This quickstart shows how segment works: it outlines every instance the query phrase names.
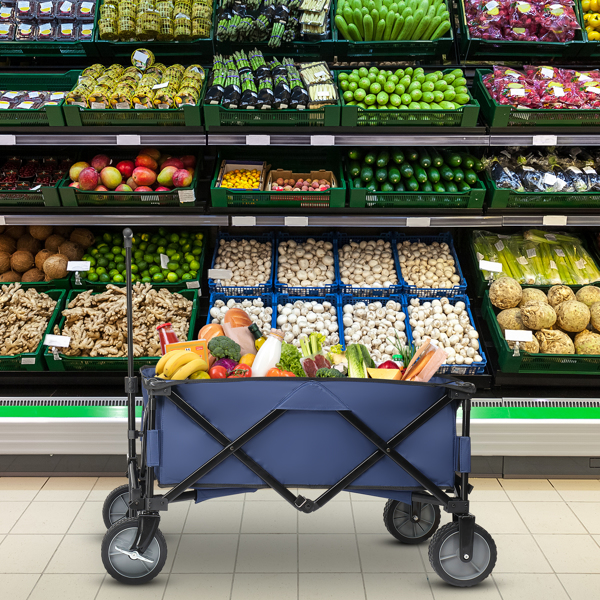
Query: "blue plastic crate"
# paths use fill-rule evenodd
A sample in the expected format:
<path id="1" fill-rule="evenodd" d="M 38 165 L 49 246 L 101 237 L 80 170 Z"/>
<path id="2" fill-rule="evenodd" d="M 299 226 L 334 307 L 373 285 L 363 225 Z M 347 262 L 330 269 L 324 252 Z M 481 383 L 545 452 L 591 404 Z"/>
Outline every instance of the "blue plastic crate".
<path id="1" fill-rule="evenodd" d="M 400 303 L 403 311 L 406 317 L 404 322 L 405 326 L 405 333 L 407 337 L 407 343 L 412 340 L 412 335 L 410 331 L 409 319 L 405 309 L 406 305 L 406 299 L 404 295 L 400 294 L 393 295 L 386 297 L 358 297 L 347 294 L 340 294 L 340 307 L 339 312 L 342 319 L 340 329 L 340 338 L 345 348 L 345 342 L 343 320 L 343 307 L 348 304 L 355 305 L 360 302 L 367 304 L 379 301 L 384 307 L 387 301 L 393 300 Z"/>
<path id="2" fill-rule="evenodd" d="M 404 234 L 397 234 L 395 240 L 394 246 L 396 251 L 397 269 L 403 288 L 403 294 L 420 297 L 451 297 L 466 294 L 467 284 L 463 274 L 453 242 L 451 234 L 447 233 L 436 235 L 409 236 Z M 449 289 L 433 288 L 419 288 L 415 286 L 409 286 L 403 276 L 400 268 L 399 255 L 397 248 L 397 244 L 405 241 L 416 242 L 422 242 L 426 244 L 430 244 L 434 242 L 446 242 L 449 246 L 456 265 L 457 273 L 460 277 L 460 285 Z"/>
<path id="3" fill-rule="evenodd" d="M 217 239 L 210 268 L 213 269 L 216 262 L 218 252 L 220 245 L 220 240 L 224 239 L 228 241 L 235 240 L 254 239 L 258 242 L 263 243 L 271 242 L 272 246 L 271 259 L 271 271 L 269 279 L 266 283 L 256 286 L 245 286 L 241 285 L 233 286 L 226 286 L 221 284 L 220 280 L 208 279 L 209 291 L 224 294 L 228 296 L 243 296 L 247 295 L 256 296 L 266 293 L 272 293 L 273 289 L 273 282 L 275 266 L 275 236 L 271 233 L 260 235 L 252 235 L 248 236 L 240 235 L 233 235 L 226 233 L 221 233 Z"/>
<path id="4" fill-rule="evenodd" d="M 364 298 L 373 297 L 378 298 L 401 294 L 403 290 L 402 279 L 398 266 L 399 262 L 397 256 L 397 251 L 393 233 L 390 232 L 377 235 L 361 236 L 338 233 L 337 240 L 337 246 L 338 254 L 337 258 L 338 268 L 338 285 L 340 294 L 348 294 Z M 391 243 L 391 246 L 398 283 L 388 288 L 362 288 L 354 287 L 349 284 L 344 284 L 341 279 L 341 273 L 342 269 L 339 265 L 340 261 L 339 252 L 342 246 L 350 241 L 357 242 L 375 240 L 382 239 Z"/>
<path id="5" fill-rule="evenodd" d="M 483 361 L 470 365 L 442 365 L 437 373 L 440 374 L 463 375 L 473 375 L 485 373 L 487 362 L 485 354 L 483 350 L 481 337 L 479 341 L 480 345 L 478 352 L 483 359 Z M 475 327 L 475 322 L 470 307 L 469 298 L 465 295 L 458 295 L 448 298 L 451 305 L 455 305 L 459 300 L 465 303 L 467 311 L 471 324 Z M 407 315 L 408 321 L 408 307 L 412 298 L 418 298 L 421 303 L 438 299 L 440 297 L 423 297 L 412 295 L 406 295 L 404 298 L 406 303 L 403 307 L 404 311 Z M 407 327 L 410 342 L 414 344 L 411 327 Z"/>
<path id="6" fill-rule="evenodd" d="M 232 299 L 237 302 L 241 302 L 244 300 L 252 300 L 260 298 L 265 306 L 273 308 L 272 327 L 276 327 L 276 310 L 275 295 L 271 293 L 267 293 L 251 295 L 240 295 L 232 296 L 217 292 L 210 293 L 209 306 L 206 325 L 212 323 L 212 318 L 210 315 L 210 311 L 217 300 L 221 300 L 226 303 Z"/>
<path id="7" fill-rule="evenodd" d="M 279 233 L 276 238 L 274 287 L 276 294 L 287 294 L 291 296 L 324 296 L 328 294 L 335 294 L 338 292 L 339 280 L 339 271 L 336 233 L 332 232 L 316 236 L 296 236 L 285 233 Z M 309 238 L 328 241 L 333 244 L 333 249 L 335 278 L 334 283 L 321 287 L 295 287 L 279 282 L 278 277 L 278 271 L 279 255 L 278 248 L 280 243 L 289 240 L 293 240 L 299 243 L 303 243 Z"/>
<path id="8" fill-rule="evenodd" d="M 338 335 L 340 338 L 340 342 L 345 349 L 344 341 L 342 335 L 342 323 L 341 300 L 341 296 L 338 294 L 327 294 L 323 296 L 299 296 L 283 293 L 285 294 L 274 294 L 274 313 L 275 317 L 273 323 L 276 328 L 276 317 L 278 312 L 276 307 L 280 305 L 282 306 L 288 303 L 293 303 L 299 300 L 302 301 L 316 301 L 321 302 L 328 301 L 336 308 L 338 323 Z"/>

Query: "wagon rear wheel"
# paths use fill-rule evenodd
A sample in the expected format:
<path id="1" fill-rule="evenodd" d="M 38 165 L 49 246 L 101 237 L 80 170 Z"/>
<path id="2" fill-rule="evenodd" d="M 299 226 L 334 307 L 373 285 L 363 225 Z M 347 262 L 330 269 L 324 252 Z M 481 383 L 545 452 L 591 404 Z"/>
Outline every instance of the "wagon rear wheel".
<path id="1" fill-rule="evenodd" d="M 129 486 L 126 484 L 117 488 L 110 492 L 105 501 L 102 508 L 102 515 L 104 523 L 107 529 L 120 520 L 129 516 Z"/>
<path id="2" fill-rule="evenodd" d="M 421 515 L 411 514 L 411 505 L 395 500 L 388 500 L 385 506 L 383 514 L 384 523 L 389 533 L 402 543 L 409 544 L 417 544 L 422 542 L 432 536 L 438 527 L 440 520 L 440 511 L 439 506 L 425 503 L 421 505 Z"/>

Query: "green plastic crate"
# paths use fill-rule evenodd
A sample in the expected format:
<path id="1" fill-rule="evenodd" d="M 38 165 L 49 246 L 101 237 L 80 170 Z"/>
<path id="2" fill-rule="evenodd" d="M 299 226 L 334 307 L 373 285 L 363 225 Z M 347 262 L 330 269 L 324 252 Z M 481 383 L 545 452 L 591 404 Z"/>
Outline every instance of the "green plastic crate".
<path id="1" fill-rule="evenodd" d="M 472 102 L 455 110 L 366 110 L 354 105 L 347 105 L 343 98 L 338 83 L 338 90 L 342 107 L 341 125 L 345 127 L 368 126 L 442 126 L 465 127 L 476 127 L 480 108 L 478 102 L 469 94 Z M 336 73 L 352 73 L 348 70 L 341 70 Z M 445 69 L 444 74 L 450 73 L 453 69 Z"/>
<path id="2" fill-rule="evenodd" d="M 44 358 L 49 370 L 62 372 L 67 371 L 127 371 L 127 357 L 72 357 L 59 353 L 60 360 L 56 359 L 50 349 L 46 348 Z M 196 290 L 176 290 L 186 298 L 193 301 L 188 337 L 188 341 L 195 340 L 195 328 L 198 309 L 198 299 Z M 133 367 L 137 370 L 146 365 L 154 365 L 159 361 L 160 357 L 135 357 Z M 65 310 L 73 298 L 86 290 L 73 290 L 66 296 L 65 305 Z M 59 326 L 62 332 L 65 318 L 60 319 Z"/>
<path id="3" fill-rule="evenodd" d="M 511 106 L 498 104 L 491 96 L 482 81 L 483 76 L 493 71 L 487 69 L 478 69 L 475 74 L 473 85 L 473 95 L 479 102 L 484 119 L 490 127 L 527 126 L 555 127 L 568 126 L 600 126 L 600 111 L 589 109 L 517 109 Z"/>
<path id="4" fill-rule="evenodd" d="M 39 292 L 49 293 L 50 290 L 70 290 L 72 287 L 71 283 L 72 279 L 71 275 L 67 275 L 67 277 L 48 281 L 34 282 L 20 282 L 21 287 L 24 289 L 35 288 Z"/>
<path id="5" fill-rule="evenodd" d="M 510 349 L 497 321 L 496 316 L 500 311 L 494 308 L 489 299 L 489 294 L 486 290 L 482 305 L 482 313 L 489 327 L 494 345 L 498 353 L 499 366 L 502 371 L 508 373 L 532 373 L 596 375 L 600 372 L 600 355 L 556 354 L 531 354 L 520 350 L 516 357 L 514 350 Z"/>
<path id="6" fill-rule="evenodd" d="M 70 91 L 77 81 L 80 71 L 72 70 L 63 74 L 41 73 L 30 74 L 26 73 L 0 73 L 0 89 L 4 90 L 51 91 Z M 65 126 L 61 99 L 60 104 L 32 110 L 26 109 L 14 109 L 0 110 L 0 127 L 5 126 L 13 127 L 20 126 Z M 4 54 L 4 43 L 0 43 L 0 57 Z"/>
<path id="7" fill-rule="evenodd" d="M 332 20 L 333 41 L 338 59 L 373 58 L 386 58 L 397 61 L 399 57 L 409 57 L 414 60 L 434 62 L 443 62 L 444 57 L 453 52 L 454 38 L 452 27 L 444 37 L 433 40 L 405 40 L 383 41 L 369 41 L 357 42 L 344 39 Z M 334 16 L 338 4 L 337 0 L 335 1 Z M 373 28 L 376 29 L 376 23 Z"/>
<path id="8" fill-rule="evenodd" d="M 49 206 L 60 206 L 60 198 L 58 188 L 59 182 L 52 187 L 44 186 L 35 191 L 25 190 L 0 190 L 0 206 L 26 206 L 30 207 Z"/>
<path id="9" fill-rule="evenodd" d="M 217 158 L 215 174 L 211 183 L 211 199 L 213 207 L 262 207 L 273 208 L 277 207 L 290 208 L 341 208 L 345 206 L 346 200 L 346 186 L 340 160 L 328 160 L 326 156 L 317 152 L 297 149 L 295 153 L 295 158 L 291 160 L 291 165 L 282 161 L 281 155 L 265 153 L 257 156 L 254 150 L 255 157 L 277 165 L 277 168 L 285 168 L 299 173 L 309 171 L 320 165 L 330 166 L 330 162 L 339 165 L 336 170 L 330 169 L 335 173 L 339 187 L 320 192 L 312 192 L 308 193 L 249 190 L 236 190 L 217 187 L 217 183 L 220 169 L 223 160 L 237 160 L 243 162 L 244 158 L 230 152 L 221 152 Z"/>
<path id="10" fill-rule="evenodd" d="M 43 340 L 47 334 L 51 334 L 55 323 L 61 313 L 66 292 L 64 289 L 45 289 L 35 284 L 23 284 L 22 288 L 34 287 L 40 291 L 48 294 L 52 299 L 57 301 L 55 309 L 48 322 L 48 324 L 36 351 L 29 353 L 23 353 L 13 356 L 0 356 L 0 371 L 41 371 L 46 370 L 42 356 L 44 352 Z M 56 281 L 49 283 L 55 283 Z"/>
<path id="11" fill-rule="evenodd" d="M 586 37 L 584 28 L 575 32 L 575 39 L 570 42 L 549 42 L 502 40 L 489 40 L 471 37 L 466 21 L 466 16 L 464 8 L 464 0 L 457 0 L 458 10 L 458 35 L 461 59 L 481 62 L 485 60 L 500 61 L 514 61 L 522 64 L 527 57 L 535 57 L 534 64 L 546 64 L 549 59 L 571 59 L 575 57 L 579 57 L 584 50 Z M 581 27 L 582 21 L 580 12 L 576 9 L 577 18 Z"/>

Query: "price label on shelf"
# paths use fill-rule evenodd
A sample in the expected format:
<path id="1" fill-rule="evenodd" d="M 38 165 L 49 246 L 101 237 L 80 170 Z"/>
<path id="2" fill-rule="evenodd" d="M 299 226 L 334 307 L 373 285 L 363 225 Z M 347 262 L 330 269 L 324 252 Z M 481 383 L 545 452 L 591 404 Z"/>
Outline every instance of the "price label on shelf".
<path id="1" fill-rule="evenodd" d="M 0 225 L 5 225 L 6 223 L 5 217 L 4 216 L 0 216 Z"/>
<path id="2" fill-rule="evenodd" d="M 71 338 L 70 336 L 66 336 L 47 334 L 44 340 L 44 345 L 48 346 L 61 347 L 69 347 Z"/>
<path id="3" fill-rule="evenodd" d="M 164 254 L 160 254 L 160 259 L 161 267 L 162 269 L 166 269 L 168 268 L 168 264 L 170 261 L 170 260 L 168 256 Z"/>
<path id="4" fill-rule="evenodd" d="M 194 190 L 178 190 L 178 195 L 180 203 L 194 202 L 195 200 L 195 194 Z"/>
<path id="5" fill-rule="evenodd" d="M 68 261 L 67 266 L 67 271 L 78 272 L 84 272 L 89 271 L 90 267 L 90 261 Z"/>
<path id="6" fill-rule="evenodd" d="M 284 225 L 292 227 L 295 226 L 300 227 L 304 227 L 308 226 L 308 217 L 298 216 L 294 216 L 290 217 L 284 217 Z"/>
<path id="7" fill-rule="evenodd" d="M 430 223 L 431 219 L 428 217 L 406 217 L 406 227 L 430 227 Z"/>
<path id="8" fill-rule="evenodd" d="M 232 216 L 231 221 L 231 226 L 256 226 L 256 217 L 250 216 L 244 216 L 246 217 L 238 216 Z"/>
<path id="9" fill-rule="evenodd" d="M 31 365 L 35 364 L 35 357 L 22 357 L 21 362 L 22 365 Z"/>
<path id="10" fill-rule="evenodd" d="M 270 145 L 270 135 L 246 135 L 246 145 L 261 146 L 266 146 Z"/>
<path id="11" fill-rule="evenodd" d="M 227 280 L 232 278 L 233 274 L 231 270 L 227 269 L 208 269 L 208 279 L 222 279 Z"/>
<path id="12" fill-rule="evenodd" d="M 479 266 L 481 270 L 489 271 L 494 272 L 503 272 L 503 267 L 502 263 L 483 260 L 479 260 Z"/>
<path id="13" fill-rule="evenodd" d="M 5 146 L 16 145 L 16 136 L 14 135 L 3 134 L 1 135 L 0 136 L 0 146 Z"/>
<path id="14" fill-rule="evenodd" d="M 117 145 L 123 145 L 127 146 L 132 145 L 141 145 L 141 135 L 123 134 L 118 134 L 116 138 Z"/>
<path id="15" fill-rule="evenodd" d="M 189 289 L 196 289 L 200 290 L 200 286 L 199 281 L 187 281 L 186 284 L 186 288 Z"/>
<path id="16" fill-rule="evenodd" d="M 506 329 L 505 332 L 505 338 L 507 341 L 524 342 L 531 342 L 533 338 L 533 331 L 517 330 L 510 330 Z"/>
<path id="17" fill-rule="evenodd" d="M 543 217 L 543 226 L 567 226 L 567 216 L 561 215 L 547 215 Z"/>
<path id="18" fill-rule="evenodd" d="M 557 145 L 557 135 L 532 135 L 532 145 L 539 146 L 553 146 Z"/>
<path id="19" fill-rule="evenodd" d="M 335 146 L 335 136 L 329 135 L 311 135 L 311 146 Z"/>

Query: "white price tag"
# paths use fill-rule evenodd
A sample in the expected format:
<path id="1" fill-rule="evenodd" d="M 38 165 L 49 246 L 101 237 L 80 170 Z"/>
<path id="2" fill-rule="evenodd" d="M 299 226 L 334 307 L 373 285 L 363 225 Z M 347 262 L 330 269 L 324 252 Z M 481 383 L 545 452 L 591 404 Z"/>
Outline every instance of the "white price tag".
<path id="1" fill-rule="evenodd" d="M 84 272 L 89 271 L 90 267 L 90 261 L 68 261 L 67 266 L 67 271 Z"/>
<path id="2" fill-rule="evenodd" d="M 178 190 L 179 201 L 182 203 L 193 202 L 195 201 L 195 194 L 194 190 Z"/>
<path id="3" fill-rule="evenodd" d="M 542 67 L 541 72 L 541 73 L 544 78 L 551 79 L 553 78 L 555 74 L 554 69 L 548 68 L 546 67 Z"/>
<path id="4" fill-rule="evenodd" d="M 141 145 L 141 136 L 139 135 L 124 134 L 120 134 L 116 136 L 117 145 Z"/>
<path id="5" fill-rule="evenodd" d="M 406 227 L 430 227 L 430 221 L 431 221 L 429 217 L 406 217 Z"/>
<path id="6" fill-rule="evenodd" d="M 527 256 L 528 258 L 532 258 L 536 257 L 536 252 L 535 248 L 529 248 L 526 250 Z"/>
<path id="7" fill-rule="evenodd" d="M 557 135 L 532 135 L 532 145 L 545 146 L 553 146 L 557 145 Z"/>
<path id="8" fill-rule="evenodd" d="M 70 336 L 66 336 L 58 335 L 46 334 L 44 341 L 44 345 L 48 346 L 59 347 L 69 347 L 71 338 Z"/>
<path id="9" fill-rule="evenodd" d="M 527 259 L 523 256 L 519 256 L 517 259 L 517 262 L 522 265 L 527 265 L 528 263 Z"/>
<path id="10" fill-rule="evenodd" d="M 503 272 L 503 267 L 502 263 L 483 260 L 479 260 L 479 266 L 481 270 L 489 271 L 494 272 Z"/>
<path id="11" fill-rule="evenodd" d="M 554 175 L 554 174 L 549 172 L 544 174 L 544 183 L 550 186 L 552 186 L 556 183 L 557 179 L 556 175 Z"/>
<path id="12" fill-rule="evenodd" d="M 565 257 L 565 254 L 563 249 L 561 248 L 555 248 L 554 250 L 557 256 L 561 257 Z"/>
<path id="13" fill-rule="evenodd" d="M 31 188 L 30 191 L 39 191 L 37 190 L 41 189 L 42 185 L 40 184 L 36 186 Z"/>
<path id="14" fill-rule="evenodd" d="M 154 90 L 162 89 L 168 87 L 169 83 L 170 82 L 164 82 L 166 83 L 162 83 L 154 85 L 152 88 Z"/>
<path id="15" fill-rule="evenodd" d="M 595 87 L 589 86 L 591 87 L 586 87 L 585 90 L 586 92 L 590 92 L 596 94 L 600 94 L 600 88 L 593 86 Z"/>
<path id="16" fill-rule="evenodd" d="M 311 135 L 311 146 L 335 146 L 335 136 L 329 135 Z"/>
<path id="17" fill-rule="evenodd" d="M 200 289 L 200 286 L 199 281 L 187 281 L 186 284 L 186 288 L 189 289 Z"/>
<path id="18" fill-rule="evenodd" d="M 552 260 L 550 260 L 550 268 L 553 270 L 558 270 L 557 267 L 556 263 Z"/>
<path id="19" fill-rule="evenodd" d="M 494 245 L 496 249 L 500 252 L 504 249 L 504 242 L 503 244 L 502 240 L 498 240 Z"/>
<path id="20" fill-rule="evenodd" d="M 170 262 L 170 258 L 166 255 L 164 254 L 160 254 L 160 258 L 161 268 L 163 269 L 167 269 L 168 267 L 168 263 Z"/>
<path id="21" fill-rule="evenodd" d="M 134 61 L 138 61 L 144 64 L 144 66 L 147 62 L 149 58 L 146 54 L 138 50 L 134 52 L 133 59 Z"/>
<path id="22" fill-rule="evenodd" d="M 561 215 L 547 215 L 543 217 L 543 226 L 567 226 L 567 216 Z"/>
<path id="23" fill-rule="evenodd" d="M 575 262 L 575 266 L 579 269 L 584 269 L 586 265 L 586 261 L 583 259 L 581 259 Z"/>
<path id="24" fill-rule="evenodd" d="M 511 88 L 510 91 L 510 95 L 513 96 L 519 96 L 519 97 L 527 95 L 526 94 L 526 92 L 524 88 Z"/>
<path id="25" fill-rule="evenodd" d="M 246 145 L 261 146 L 270 146 L 270 135 L 246 135 Z"/>
<path id="26" fill-rule="evenodd" d="M 0 225 L 5 225 L 6 223 L 5 218 L 4 216 L 0 216 Z"/>
<path id="27" fill-rule="evenodd" d="M 505 338 L 507 341 L 524 342 L 531 342 L 533 338 L 533 334 L 532 331 L 522 330 L 510 330 L 506 329 L 505 332 Z"/>
<path id="28" fill-rule="evenodd" d="M 250 216 L 241 217 L 239 216 L 232 216 L 231 221 L 231 226 L 256 226 L 256 217 Z"/>
<path id="29" fill-rule="evenodd" d="M 16 145 L 16 137 L 17 136 L 13 135 L 2 134 L 1 136 L 0 134 L 0 146 L 5 146 Z"/>
<path id="30" fill-rule="evenodd" d="M 35 357 L 23 357 L 21 360 L 21 364 L 24 365 L 31 365 L 35 364 Z"/>
<path id="31" fill-rule="evenodd" d="M 208 269 L 208 279 L 219 279 L 228 280 L 232 278 L 233 274 L 231 270 L 227 269 Z"/>
<path id="32" fill-rule="evenodd" d="M 291 226 L 304 227 L 308 226 L 308 217 L 298 216 L 293 216 L 289 217 L 284 217 L 284 226 Z"/>

